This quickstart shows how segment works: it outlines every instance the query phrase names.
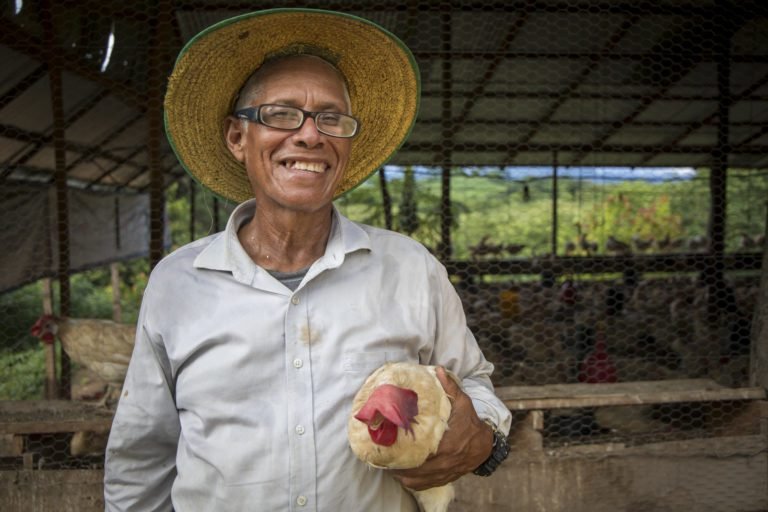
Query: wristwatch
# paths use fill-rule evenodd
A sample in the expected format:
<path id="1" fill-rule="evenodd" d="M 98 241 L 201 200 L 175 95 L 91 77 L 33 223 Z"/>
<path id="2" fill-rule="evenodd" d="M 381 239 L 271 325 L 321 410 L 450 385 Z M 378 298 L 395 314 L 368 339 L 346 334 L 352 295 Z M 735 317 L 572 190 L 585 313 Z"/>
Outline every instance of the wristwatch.
<path id="1" fill-rule="evenodd" d="M 493 446 L 490 456 L 478 467 L 472 472 L 479 476 L 490 476 L 509 455 L 510 448 L 505 435 L 491 422 L 487 420 L 485 422 L 493 429 Z"/>

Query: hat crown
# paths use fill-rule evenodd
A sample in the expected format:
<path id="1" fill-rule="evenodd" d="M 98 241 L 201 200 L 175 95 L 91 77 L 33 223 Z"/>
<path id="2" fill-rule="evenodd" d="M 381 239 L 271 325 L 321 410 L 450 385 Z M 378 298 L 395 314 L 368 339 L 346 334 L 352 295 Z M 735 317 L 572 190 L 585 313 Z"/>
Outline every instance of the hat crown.
<path id="1" fill-rule="evenodd" d="M 355 187 L 384 164 L 404 142 L 414 125 L 419 106 L 420 84 L 418 68 L 411 52 L 397 37 L 370 21 L 344 13 L 310 9 L 274 9 L 250 13 L 222 21 L 204 30 L 189 41 L 181 51 L 169 80 L 165 101 L 165 120 L 168 139 L 181 164 L 196 180 L 219 196 L 239 203 L 253 196 L 243 165 L 235 159 L 224 144 L 222 122 L 232 112 L 237 94 L 249 76 L 269 58 L 283 54 L 309 54 L 319 56 L 333 63 L 346 80 L 355 116 L 360 121 L 361 131 L 354 141 L 348 165 L 336 191 L 335 198 Z"/>

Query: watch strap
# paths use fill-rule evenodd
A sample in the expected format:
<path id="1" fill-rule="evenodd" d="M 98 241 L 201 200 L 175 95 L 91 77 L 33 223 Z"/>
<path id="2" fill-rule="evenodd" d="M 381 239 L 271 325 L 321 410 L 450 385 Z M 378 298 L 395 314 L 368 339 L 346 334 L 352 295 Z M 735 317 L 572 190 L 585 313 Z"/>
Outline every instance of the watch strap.
<path id="1" fill-rule="evenodd" d="M 506 437 L 491 421 L 484 420 L 491 428 L 493 432 L 493 445 L 490 456 L 479 466 L 472 472 L 476 475 L 481 476 L 490 476 L 501 464 L 508 456 L 510 451 L 508 442 Z"/>

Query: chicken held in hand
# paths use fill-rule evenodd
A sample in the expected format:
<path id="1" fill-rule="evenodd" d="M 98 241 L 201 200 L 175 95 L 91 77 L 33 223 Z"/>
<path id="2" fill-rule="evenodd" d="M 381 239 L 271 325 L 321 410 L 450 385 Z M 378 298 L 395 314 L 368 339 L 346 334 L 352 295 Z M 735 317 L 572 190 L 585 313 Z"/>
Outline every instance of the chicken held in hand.
<path id="1" fill-rule="evenodd" d="M 348 425 L 348 437 L 351 448 L 357 457 L 372 467 L 390 469 L 408 469 L 421 466 L 429 456 L 437 452 L 443 434 L 446 430 L 452 407 L 451 402 L 436 374 L 436 367 L 420 365 L 413 363 L 387 363 L 369 376 L 355 397 Z M 421 491 L 411 490 L 423 512 L 445 512 L 454 495 L 453 485 L 450 484 Z"/>

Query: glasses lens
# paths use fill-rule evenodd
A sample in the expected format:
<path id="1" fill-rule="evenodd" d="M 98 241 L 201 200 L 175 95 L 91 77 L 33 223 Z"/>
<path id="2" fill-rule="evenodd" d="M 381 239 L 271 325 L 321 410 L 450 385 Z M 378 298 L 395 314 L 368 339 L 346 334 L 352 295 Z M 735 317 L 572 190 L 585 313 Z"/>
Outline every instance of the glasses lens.
<path id="1" fill-rule="evenodd" d="M 262 124 L 274 128 L 288 130 L 295 130 L 302 126 L 306 114 L 300 109 L 293 107 L 281 105 L 267 104 L 259 107 L 259 120 Z M 352 137 L 357 133 L 358 123 L 356 119 L 348 115 L 330 112 L 321 112 L 319 113 L 309 113 L 315 120 L 316 126 L 319 131 L 328 135 L 339 137 Z"/>
<path id="2" fill-rule="evenodd" d="M 342 114 L 323 112 L 316 115 L 316 121 L 318 129 L 323 132 L 330 135 L 340 137 L 351 137 L 356 134 L 357 126 L 357 122 L 353 117 Z"/>
<path id="3" fill-rule="evenodd" d="M 282 129 L 296 129 L 301 125 L 303 118 L 303 114 L 301 110 L 292 107 L 277 105 L 264 105 L 260 107 L 259 118 L 263 124 L 272 127 Z"/>

